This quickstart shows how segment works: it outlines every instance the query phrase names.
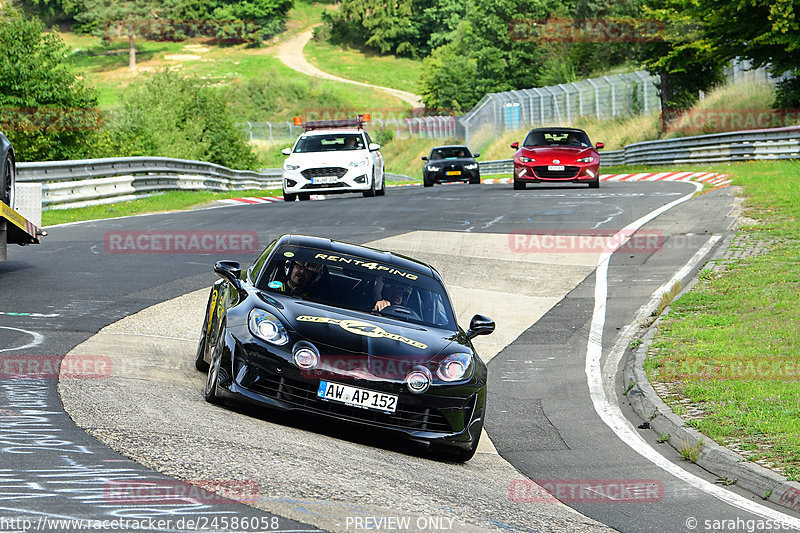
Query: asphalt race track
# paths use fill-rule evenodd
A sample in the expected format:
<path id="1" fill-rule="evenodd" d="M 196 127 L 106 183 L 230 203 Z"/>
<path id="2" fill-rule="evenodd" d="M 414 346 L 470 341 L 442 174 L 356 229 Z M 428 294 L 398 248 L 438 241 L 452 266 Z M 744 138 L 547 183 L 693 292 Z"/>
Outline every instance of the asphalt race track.
<path id="1" fill-rule="evenodd" d="M 588 361 L 601 348 L 599 388 L 613 393 L 633 428 L 642 423 L 626 407 L 616 368 L 603 368 L 620 332 L 633 321 L 637 310 L 705 245 L 710 258 L 730 233 L 731 188 L 717 189 L 671 208 L 645 225 L 642 234 L 652 237 L 612 254 L 606 269 L 595 269 L 603 251 L 570 238 L 604 231 L 613 233 L 657 209 L 694 192 L 692 183 L 614 182 L 595 190 L 572 186 L 513 190 L 509 184 L 390 189 L 384 198 L 339 196 L 320 201 L 234 206 L 53 227 L 41 246 L 9 249 L 9 262 L 0 263 L 0 422 L 0 531 L 73 531 L 77 527 L 44 525 L 46 519 L 149 520 L 150 531 L 606 531 L 720 531 L 705 526 L 715 520 L 739 520 L 743 525 L 776 516 L 798 520 L 734 486 L 724 490 L 741 498 L 718 499 L 693 477 L 668 473 L 611 428 Z M 383 247 L 432 262 L 448 282 L 462 328 L 473 313 L 483 311 L 498 322 L 498 332 L 475 344 L 490 366 L 487 436 L 474 460 L 462 465 L 435 460 L 423 449 L 376 435 L 358 435 L 346 426 L 279 416 L 242 407 L 214 407 L 202 400 L 204 375 L 193 370 L 194 348 L 216 259 L 233 259 L 249 265 L 257 250 L 285 231 L 309 234 Z M 113 239 L 149 231 L 172 235 L 225 235 L 221 245 L 258 244 L 243 252 L 167 253 L 156 246 L 122 254 Z M 635 430 L 657 451 L 689 473 L 713 484 L 716 478 L 680 458 L 649 430 Z M 580 488 L 599 485 L 608 488 L 633 487 L 601 499 Z M 210 479 L 223 484 L 225 498 L 195 488 Z M 597 288 L 607 288 L 606 308 L 599 321 Z M 13 376 L 15 369 L 29 370 L 34 363 L 39 372 L 34 378 Z M 555 489 L 566 506 L 540 491 L 539 484 Z M 543 252 L 532 235 L 552 237 Z M 58 383 L 57 362 L 67 353 Z M 129 498 L 131 486 L 145 488 Z"/>

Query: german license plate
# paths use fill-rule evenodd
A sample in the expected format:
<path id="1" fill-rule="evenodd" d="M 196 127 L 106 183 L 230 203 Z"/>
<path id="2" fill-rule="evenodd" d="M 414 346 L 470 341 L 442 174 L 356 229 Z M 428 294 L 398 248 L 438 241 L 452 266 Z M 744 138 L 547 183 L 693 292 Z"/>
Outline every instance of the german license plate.
<path id="1" fill-rule="evenodd" d="M 548 166 L 548 168 L 549 171 L 563 171 L 565 170 L 565 166 L 563 165 L 552 165 Z"/>
<path id="2" fill-rule="evenodd" d="M 455 171 L 446 171 L 446 175 L 448 176 L 452 176 L 461 175 L 461 171 L 457 170 Z"/>
<path id="3" fill-rule="evenodd" d="M 312 178 L 312 184 L 329 184 L 334 183 L 338 181 L 338 178 L 335 176 L 323 176 L 321 177 L 316 177 Z"/>
<path id="4" fill-rule="evenodd" d="M 395 413 L 397 406 L 397 396 L 369 390 L 336 383 L 321 380 L 317 394 L 318 398 L 325 400 L 367 409 L 390 413 Z"/>

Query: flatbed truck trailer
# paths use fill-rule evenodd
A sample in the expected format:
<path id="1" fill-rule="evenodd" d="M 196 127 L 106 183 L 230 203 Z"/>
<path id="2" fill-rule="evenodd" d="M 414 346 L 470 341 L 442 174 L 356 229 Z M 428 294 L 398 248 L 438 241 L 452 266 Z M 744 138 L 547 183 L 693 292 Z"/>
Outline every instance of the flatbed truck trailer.
<path id="1" fill-rule="evenodd" d="M 41 237 L 48 234 L 32 222 L 28 220 L 22 215 L 4 203 L 0 201 L 0 261 L 5 261 L 7 258 L 7 244 L 13 244 L 22 245 L 39 244 Z"/>

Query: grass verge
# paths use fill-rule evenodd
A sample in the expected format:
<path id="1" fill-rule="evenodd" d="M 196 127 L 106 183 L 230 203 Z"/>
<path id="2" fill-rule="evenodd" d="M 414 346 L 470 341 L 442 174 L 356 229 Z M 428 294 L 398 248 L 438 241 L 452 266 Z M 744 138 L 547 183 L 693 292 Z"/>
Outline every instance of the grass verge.
<path id="1" fill-rule="evenodd" d="M 672 394 L 664 400 L 671 405 L 686 399 L 704 412 L 704 416 L 689 423 L 711 439 L 744 452 L 749 459 L 774 468 L 792 480 L 800 480 L 800 300 L 797 295 L 800 290 L 800 162 L 753 162 L 700 168 L 734 175 L 734 184 L 744 187 L 744 215 L 754 222 L 740 229 L 737 238 L 743 252 L 757 246 L 762 252 L 726 262 L 724 271 L 701 277 L 693 289 L 674 301 L 655 338 L 645 365 L 650 381 L 664 383 Z"/>
<path id="2" fill-rule="evenodd" d="M 172 191 L 149 197 L 136 200 L 89 207 L 69 209 L 50 210 L 42 212 L 42 222 L 44 226 L 80 221 L 113 218 L 132 215 L 180 210 L 188 209 L 206 204 L 215 200 L 253 196 L 271 196 L 283 194 L 281 190 L 250 190 L 248 191 L 213 192 L 199 191 Z"/>

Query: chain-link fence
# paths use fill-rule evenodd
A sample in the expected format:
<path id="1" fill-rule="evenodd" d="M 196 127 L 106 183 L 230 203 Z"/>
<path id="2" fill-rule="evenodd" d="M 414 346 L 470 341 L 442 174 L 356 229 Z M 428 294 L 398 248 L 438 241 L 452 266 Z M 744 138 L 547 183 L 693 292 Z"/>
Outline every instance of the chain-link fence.
<path id="1" fill-rule="evenodd" d="M 464 128 L 466 145 L 477 147 L 505 132 L 543 125 L 569 125 L 578 117 L 591 116 L 601 119 L 632 116 L 661 108 L 656 84 L 659 78 L 642 71 L 632 73 L 615 75 L 546 87 L 487 94 L 472 110 L 459 119 Z"/>

